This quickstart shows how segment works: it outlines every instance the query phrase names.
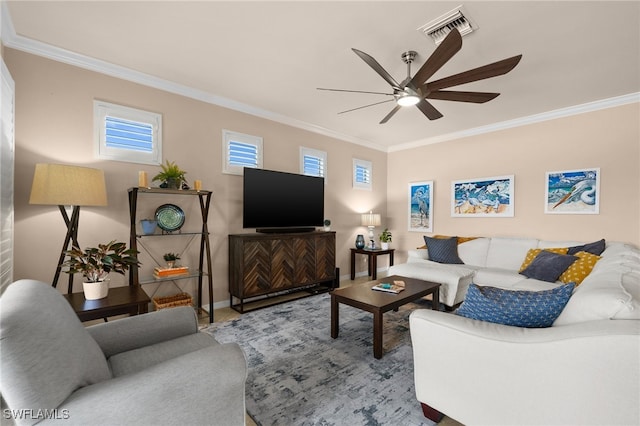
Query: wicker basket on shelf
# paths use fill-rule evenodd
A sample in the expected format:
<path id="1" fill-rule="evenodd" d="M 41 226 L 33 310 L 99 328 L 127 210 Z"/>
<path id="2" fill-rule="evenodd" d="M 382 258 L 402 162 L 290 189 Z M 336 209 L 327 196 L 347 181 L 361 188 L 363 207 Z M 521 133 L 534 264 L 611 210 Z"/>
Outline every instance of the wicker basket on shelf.
<path id="1" fill-rule="evenodd" d="M 176 307 L 183 306 L 192 306 L 192 298 L 190 294 L 186 293 L 180 293 L 175 295 L 162 297 L 154 297 L 153 302 L 156 310 Z"/>

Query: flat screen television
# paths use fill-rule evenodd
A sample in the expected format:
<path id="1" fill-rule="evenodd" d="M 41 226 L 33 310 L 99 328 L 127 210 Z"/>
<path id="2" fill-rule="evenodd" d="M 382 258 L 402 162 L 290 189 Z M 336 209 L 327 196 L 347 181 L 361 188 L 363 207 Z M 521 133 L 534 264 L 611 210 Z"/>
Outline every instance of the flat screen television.
<path id="1" fill-rule="evenodd" d="M 315 227 L 322 226 L 324 221 L 324 178 L 262 169 L 244 168 L 243 195 L 243 228 L 255 228 L 259 232 L 284 232 L 313 231 Z"/>

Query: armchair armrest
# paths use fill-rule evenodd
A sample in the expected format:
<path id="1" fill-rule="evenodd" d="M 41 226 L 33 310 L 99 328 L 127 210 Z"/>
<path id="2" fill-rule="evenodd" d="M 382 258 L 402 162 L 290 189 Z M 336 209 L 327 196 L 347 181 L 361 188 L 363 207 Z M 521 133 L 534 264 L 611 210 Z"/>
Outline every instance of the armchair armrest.
<path id="1" fill-rule="evenodd" d="M 190 307 L 178 307 L 125 318 L 114 321 L 87 327 L 87 330 L 100 346 L 106 357 L 119 353 L 162 342 L 198 332 L 198 322 L 194 309 Z"/>
<path id="2" fill-rule="evenodd" d="M 465 424 L 631 424 L 638 421 L 640 414 L 637 402 L 640 397 L 640 320 L 601 320 L 540 329 L 519 328 L 479 321 L 437 311 L 419 310 L 412 313 L 410 319 L 410 329 L 414 355 L 414 371 L 417 400 Z"/>

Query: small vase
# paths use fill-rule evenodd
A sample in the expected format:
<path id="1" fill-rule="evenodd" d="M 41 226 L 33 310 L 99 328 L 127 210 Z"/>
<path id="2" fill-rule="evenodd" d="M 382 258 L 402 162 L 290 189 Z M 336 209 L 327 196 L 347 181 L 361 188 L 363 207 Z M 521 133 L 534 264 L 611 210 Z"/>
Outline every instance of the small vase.
<path id="1" fill-rule="evenodd" d="M 388 250 L 389 248 L 389 243 L 387 242 L 381 242 L 381 246 L 382 250 Z"/>
<path id="2" fill-rule="evenodd" d="M 94 300 L 101 299 L 107 297 L 109 289 L 110 280 L 106 279 L 98 282 L 83 282 L 83 289 L 84 295 L 86 300 Z"/>
<path id="3" fill-rule="evenodd" d="M 356 238 L 355 245 L 357 249 L 363 249 L 365 246 L 365 242 L 364 237 L 362 234 L 358 234 Z"/>
<path id="4" fill-rule="evenodd" d="M 180 189 L 180 185 L 181 183 L 180 179 L 168 178 L 166 181 L 168 189 Z"/>
<path id="5" fill-rule="evenodd" d="M 155 233 L 157 222 L 156 220 L 141 220 L 141 224 L 144 236 L 145 235 L 151 235 Z"/>
<path id="6" fill-rule="evenodd" d="M 171 261 L 167 261 L 167 267 L 170 268 L 174 268 L 176 261 L 174 260 L 169 260 Z"/>

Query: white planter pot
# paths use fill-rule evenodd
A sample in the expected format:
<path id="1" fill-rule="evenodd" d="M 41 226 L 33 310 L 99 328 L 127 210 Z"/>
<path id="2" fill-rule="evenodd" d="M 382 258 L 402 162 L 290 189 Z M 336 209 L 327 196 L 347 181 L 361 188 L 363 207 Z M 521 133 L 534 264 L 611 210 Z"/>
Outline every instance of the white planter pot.
<path id="1" fill-rule="evenodd" d="M 109 288 L 110 279 L 105 279 L 104 281 L 91 283 L 87 282 L 83 282 L 83 289 L 86 300 L 94 300 L 101 299 L 107 297 Z"/>
<path id="2" fill-rule="evenodd" d="M 381 242 L 381 246 L 382 250 L 388 250 L 389 248 L 389 243 L 387 242 Z"/>

